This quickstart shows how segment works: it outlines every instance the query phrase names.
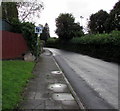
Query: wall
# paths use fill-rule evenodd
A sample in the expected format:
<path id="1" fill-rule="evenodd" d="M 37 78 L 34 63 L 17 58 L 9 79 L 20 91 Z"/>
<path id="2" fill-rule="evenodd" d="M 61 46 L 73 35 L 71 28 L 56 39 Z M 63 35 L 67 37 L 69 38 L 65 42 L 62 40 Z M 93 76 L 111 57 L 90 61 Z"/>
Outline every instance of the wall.
<path id="1" fill-rule="evenodd" d="M 19 34 L 6 31 L 0 31 L 1 34 L 2 32 L 2 59 L 10 59 L 21 58 L 22 57 L 22 53 L 23 54 L 27 51 L 28 51 L 27 43 L 26 42 L 22 35 L 23 34 Z"/>

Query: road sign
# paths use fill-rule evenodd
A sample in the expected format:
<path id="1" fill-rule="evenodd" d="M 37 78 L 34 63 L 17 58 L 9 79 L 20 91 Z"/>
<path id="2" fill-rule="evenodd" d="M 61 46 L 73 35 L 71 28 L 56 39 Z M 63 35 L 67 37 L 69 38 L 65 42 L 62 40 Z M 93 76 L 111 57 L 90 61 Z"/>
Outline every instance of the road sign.
<path id="1" fill-rule="evenodd" d="M 43 28 L 41 27 L 35 27 L 35 33 L 39 33 L 38 34 L 42 33 Z"/>

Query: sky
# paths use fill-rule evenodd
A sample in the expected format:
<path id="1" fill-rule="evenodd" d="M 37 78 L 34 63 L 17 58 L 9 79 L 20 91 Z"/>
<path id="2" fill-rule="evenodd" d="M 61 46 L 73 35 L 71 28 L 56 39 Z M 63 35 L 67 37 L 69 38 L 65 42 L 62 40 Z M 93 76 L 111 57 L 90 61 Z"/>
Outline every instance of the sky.
<path id="1" fill-rule="evenodd" d="M 43 2 L 44 6 L 44 10 L 41 11 L 40 18 L 38 19 L 39 18 L 34 18 L 34 20 L 36 23 L 36 25 L 41 24 L 44 26 L 46 22 L 47 23 L 48 23 L 50 30 L 50 36 L 53 37 L 57 37 L 57 35 L 55 33 L 56 27 L 55 23 L 55 19 L 59 16 L 60 13 L 72 13 L 75 18 L 75 22 L 80 22 L 80 23 L 84 28 L 85 30 L 87 27 L 87 22 L 88 24 L 87 20 L 88 21 L 87 19 L 89 19 L 90 15 L 95 13 L 102 9 L 108 12 L 108 14 L 113 7 L 119 0 L 40 0 Z M 5 0 L 8 1 L 20 1 L 18 0 Z M 81 16 L 85 17 L 82 19 L 79 17 Z M 29 0 L 25 0 L 27 1 Z"/>
<path id="2" fill-rule="evenodd" d="M 42 0 L 44 4 L 44 10 L 42 10 L 41 15 L 41 17 L 40 18 L 35 20 L 37 24 L 40 24 L 45 25 L 43 24 L 48 23 L 50 29 L 50 33 L 51 37 L 57 37 L 57 35 L 55 33 L 56 28 L 55 24 L 55 20 L 59 15 L 61 13 L 72 13 L 75 18 L 75 22 L 80 22 L 81 26 L 82 25 L 85 29 L 87 25 L 87 20 L 90 16 L 90 15 L 95 13 L 102 9 L 108 12 L 109 13 L 111 9 L 112 9 L 116 2 L 117 4 L 118 0 Z M 81 21 L 80 16 L 83 16 L 84 17 Z"/>

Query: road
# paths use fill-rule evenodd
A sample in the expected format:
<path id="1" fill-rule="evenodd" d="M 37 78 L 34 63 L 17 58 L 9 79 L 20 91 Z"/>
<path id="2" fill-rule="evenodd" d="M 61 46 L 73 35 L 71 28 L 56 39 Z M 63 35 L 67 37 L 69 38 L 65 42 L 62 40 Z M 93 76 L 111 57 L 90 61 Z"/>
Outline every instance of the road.
<path id="1" fill-rule="evenodd" d="M 76 53 L 60 50 L 52 48 L 46 48 L 48 49 L 52 52 L 56 60 L 66 75 L 65 75 L 72 86 L 76 93 L 83 103 L 84 106 L 89 109 L 118 109 L 118 64 L 107 62 L 84 55 L 83 55 Z"/>

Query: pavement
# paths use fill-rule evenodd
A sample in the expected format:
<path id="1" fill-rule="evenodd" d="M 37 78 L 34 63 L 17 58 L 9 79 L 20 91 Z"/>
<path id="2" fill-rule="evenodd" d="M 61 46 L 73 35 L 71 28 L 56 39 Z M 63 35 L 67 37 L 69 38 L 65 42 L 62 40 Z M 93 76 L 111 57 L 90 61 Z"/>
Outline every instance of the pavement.
<path id="1" fill-rule="evenodd" d="M 74 91 L 70 88 L 70 85 L 66 78 L 65 78 L 64 74 L 60 69 L 55 60 L 52 54 L 49 50 L 46 49 L 44 53 L 42 53 L 35 66 L 33 73 L 36 76 L 30 80 L 27 87 L 26 88 L 24 93 L 24 97 L 23 101 L 19 104 L 19 109 L 26 110 L 31 110 L 33 111 L 37 109 L 39 110 L 40 109 L 47 110 L 45 109 L 54 110 L 65 110 L 67 109 L 73 111 L 80 111 L 80 107 L 78 103 L 74 94 L 73 95 Z"/>

